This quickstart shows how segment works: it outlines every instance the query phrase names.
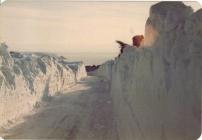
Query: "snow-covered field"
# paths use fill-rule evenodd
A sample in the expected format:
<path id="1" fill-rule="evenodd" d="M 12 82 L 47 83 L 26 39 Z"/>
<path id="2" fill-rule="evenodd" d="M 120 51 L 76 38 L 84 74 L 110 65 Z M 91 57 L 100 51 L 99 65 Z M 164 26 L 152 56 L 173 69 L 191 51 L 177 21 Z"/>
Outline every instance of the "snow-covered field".
<path id="1" fill-rule="evenodd" d="M 31 54 L 25 53 L 9 52 L 7 47 L 3 42 L 0 46 L 0 126 L 4 125 L 28 113 L 42 100 L 48 100 L 51 96 L 59 94 L 63 91 L 67 89 L 81 79 L 86 77 L 86 73 L 84 65 L 82 62 L 71 63 L 71 66 L 66 62 L 64 58 L 50 55 L 41 53 L 35 53 Z M 74 67 L 72 68 L 73 63 Z"/>
<path id="2" fill-rule="evenodd" d="M 192 9 L 179 2 L 162 2 L 151 7 L 150 11 L 150 15 L 147 21 L 145 29 L 145 41 L 143 46 L 139 49 L 131 47 L 126 48 L 120 58 L 116 58 L 114 63 L 108 62 L 102 65 L 97 72 L 97 75 L 105 76 L 107 78 L 111 77 L 111 93 L 117 126 L 118 135 L 120 140 L 193 140 L 199 138 L 201 131 L 201 114 L 202 72 L 202 10 L 193 13 Z M 107 72 L 106 69 L 113 69 Z"/>

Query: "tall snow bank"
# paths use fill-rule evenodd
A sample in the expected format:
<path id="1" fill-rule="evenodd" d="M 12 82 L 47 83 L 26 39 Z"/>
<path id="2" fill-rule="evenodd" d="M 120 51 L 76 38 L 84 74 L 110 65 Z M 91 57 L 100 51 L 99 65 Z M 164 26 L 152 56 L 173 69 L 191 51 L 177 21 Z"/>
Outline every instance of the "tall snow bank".
<path id="1" fill-rule="evenodd" d="M 126 48 L 120 58 L 116 59 L 112 67 L 111 78 L 111 94 L 113 102 L 117 131 L 120 140 L 192 140 L 197 139 L 200 135 L 201 117 L 200 113 L 201 109 L 202 77 L 202 9 L 194 13 L 191 8 L 186 6 L 181 2 L 161 2 L 151 7 L 150 11 L 150 15 L 147 21 L 145 31 L 145 40 L 150 47 L 142 46 L 139 50 L 131 47 Z M 103 74 L 106 72 L 99 71 Z"/>
<path id="2" fill-rule="evenodd" d="M 75 75 L 77 81 L 79 81 L 87 76 L 87 72 L 86 72 L 84 63 L 82 62 L 68 62 L 63 60 L 59 62 L 64 63 L 62 64 L 66 65 L 72 69 L 74 71 Z"/>
<path id="3" fill-rule="evenodd" d="M 193 12 L 192 8 L 185 5 L 180 2 L 173 2 L 168 4 L 167 2 L 162 2 L 161 4 L 157 4 L 152 6 L 150 9 L 149 17 L 146 22 L 145 29 L 145 38 L 144 42 L 146 46 L 151 46 L 158 38 L 162 36 L 162 34 L 169 32 L 178 28 L 179 28 L 179 23 L 181 23 L 185 22 L 186 18 L 188 18 Z M 169 37 L 168 40 L 170 41 Z"/>
<path id="4" fill-rule="evenodd" d="M 83 78 L 86 74 L 85 69 L 82 69 L 83 65 L 82 63 L 77 64 L 78 70 L 73 70 L 67 65 L 61 62 L 61 58 L 55 56 L 44 54 L 25 54 L 14 52 L 8 52 L 6 44 L 1 44 L 0 47 L 0 126 L 4 125 L 9 121 L 17 118 L 29 112 L 35 106 L 36 102 L 45 99 L 50 99 L 47 97 L 57 94 L 66 89 L 70 86 L 76 83 L 76 81 L 82 76 L 76 73 L 82 73 Z"/>
<path id="5" fill-rule="evenodd" d="M 105 78 L 105 79 L 110 81 L 111 79 L 112 73 L 111 75 L 112 71 L 112 67 L 114 62 L 113 60 L 110 60 L 106 62 L 99 66 L 99 68 L 97 70 L 90 72 L 90 75 L 94 75 Z"/>

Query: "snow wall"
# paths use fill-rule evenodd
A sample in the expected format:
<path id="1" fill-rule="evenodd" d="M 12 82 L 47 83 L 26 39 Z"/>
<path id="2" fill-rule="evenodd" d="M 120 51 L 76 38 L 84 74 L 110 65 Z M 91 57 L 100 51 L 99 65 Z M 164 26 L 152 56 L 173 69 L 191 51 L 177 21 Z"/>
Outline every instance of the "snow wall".
<path id="1" fill-rule="evenodd" d="M 28 53 L 24 54 L 25 53 L 9 52 L 7 49 L 9 48 L 4 44 L 0 44 L 0 126 L 7 124 L 7 122 L 18 118 L 24 115 L 30 111 L 39 101 L 44 100 L 48 100 L 50 96 L 58 94 L 72 85 L 82 78 L 86 77 L 85 65 L 81 62 L 73 64 L 77 65 L 77 69 L 71 69 L 66 63 L 65 59 L 59 57 L 41 53 L 29 54 Z"/>
<path id="2" fill-rule="evenodd" d="M 91 73 L 89 75 L 93 76 L 97 76 L 105 78 L 105 79 L 110 81 L 112 74 L 111 75 L 112 71 L 112 67 L 114 63 L 114 61 L 112 60 L 110 60 L 104 63 L 105 64 L 100 65 L 99 69 L 96 70 L 88 73 Z"/>
<path id="3" fill-rule="evenodd" d="M 128 47 L 124 49 L 124 53 L 112 63 L 110 76 L 101 68 L 109 66 L 108 62 L 106 63 L 97 71 L 98 75 L 105 75 L 107 79 L 110 77 L 111 89 L 111 94 L 113 102 L 115 122 L 119 140 L 195 140 L 200 136 L 201 130 L 201 104 L 202 82 L 202 9 L 194 13 L 192 9 L 181 2 L 161 2 L 150 7 L 150 14 L 145 27 L 145 40 L 144 45 L 139 48 Z"/>
<path id="4" fill-rule="evenodd" d="M 65 62 L 64 59 L 61 61 L 59 62 L 61 62 L 69 67 L 74 71 L 75 75 L 77 81 L 80 81 L 82 78 L 87 76 L 87 73 L 85 69 L 85 64 L 84 66 L 83 62 L 69 62 L 66 60 Z"/>

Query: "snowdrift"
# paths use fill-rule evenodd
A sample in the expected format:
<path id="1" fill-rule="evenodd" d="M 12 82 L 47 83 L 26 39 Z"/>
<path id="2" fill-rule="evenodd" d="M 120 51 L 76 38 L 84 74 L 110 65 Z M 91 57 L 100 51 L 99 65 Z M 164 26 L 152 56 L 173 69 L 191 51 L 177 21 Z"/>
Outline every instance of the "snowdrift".
<path id="1" fill-rule="evenodd" d="M 78 81 L 87 76 L 87 73 L 85 69 L 85 64 L 84 66 L 83 62 L 69 62 L 62 60 L 63 61 L 59 61 L 61 62 L 72 69 L 75 74 L 76 80 L 77 81 Z"/>
<path id="2" fill-rule="evenodd" d="M 5 44 L 1 44 L 0 47 L 0 127 L 10 121 L 28 113 L 36 105 L 38 101 L 43 100 L 47 100 L 51 96 L 58 94 L 72 85 L 82 78 L 86 76 L 84 65 L 81 61 L 74 64 L 77 69 L 72 69 L 67 63 L 65 59 L 52 55 L 45 54 L 41 53 L 34 53 L 32 54 L 26 53 L 10 52 L 6 49 L 8 48 Z"/>
<path id="3" fill-rule="evenodd" d="M 140 49 L 129 47 L 126 48 L 120 58 L 116 58 L 112 66 L 110 76 L 101 68 L 109 66 L 105 63 L 97 72 L 101 75 L 106 75 L 106 77 L 110 77 L 111 87 L 111 95 L 113 100 L 114 114 L 119 140 L 195 140 L 200 136 L 201 116 L 200 114 L 201 110 L 202 76 L 202 9 L 194 13 L 192 9 L 181 2 L 161 2 L 150 7 L 150 14 L 145 26 L 145 40 L 144 45 L 139 48 Z"/>
<path id="4" fill-rule="evenodd" d="M 105 78 L 105 79 L 110 81 L 112 74 L 112 67 L 114 63 L 114 61 L 112 60 L 110 60 L 104 63 L 105 64 L 100 65 L 98 69 L 88 73 L 91 73 L 89 75 L 102 77 Z"/>

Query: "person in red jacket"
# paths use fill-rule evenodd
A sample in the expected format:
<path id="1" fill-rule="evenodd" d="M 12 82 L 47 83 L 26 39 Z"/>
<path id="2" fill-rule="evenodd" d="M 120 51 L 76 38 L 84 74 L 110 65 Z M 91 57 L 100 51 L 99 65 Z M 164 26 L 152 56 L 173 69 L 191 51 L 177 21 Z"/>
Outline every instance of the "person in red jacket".
<path id="1" fill-rule="evenodd" d="M 132 45 L 135 47 L 139 48 L 141 44 L 144 40 L 144 36 L 142 35 L 137 35 L 133 37 L 132 40 Z M 116 40 L 116 43 L 118 43 L 120 47 L 120 52 L 118 56 L 119 58 L 120 56 L 123 52 L 123 51 L 127 46 L 131 46 L 130 45 L 118 40 Z"/>
<path id="2" fill-rule="evenodd" d="M 132 38 L 133 46 L 137 46 L 135 47 L 139 48 L 144 39 L 144 36 L 142 35 L 137 35 Z"/>

